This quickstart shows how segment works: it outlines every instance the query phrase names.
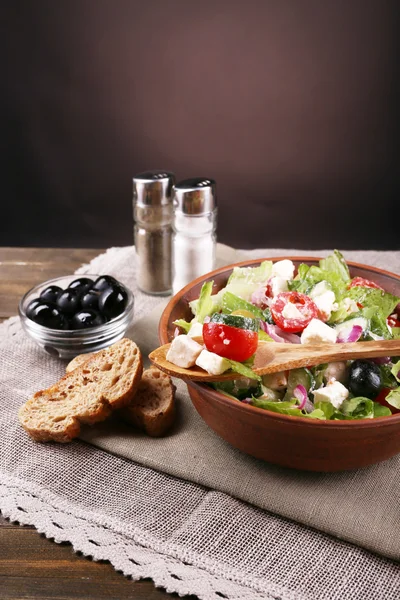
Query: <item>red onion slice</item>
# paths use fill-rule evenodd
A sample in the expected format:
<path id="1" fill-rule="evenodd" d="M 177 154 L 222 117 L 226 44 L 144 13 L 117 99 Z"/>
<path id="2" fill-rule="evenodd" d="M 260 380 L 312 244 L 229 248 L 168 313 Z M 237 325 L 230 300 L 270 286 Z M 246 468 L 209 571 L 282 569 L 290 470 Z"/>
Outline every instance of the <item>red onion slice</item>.
<path id="1" fill-rule="evenodd" d="M 375 358 L 371 358 L 370 361 L 375 363 L 378 365 L 382 365 L 387 364 L 391 362 L 391 357 L 377 357 Z"/>
<path id="2" fill-rule="evenodd" d="M 258 307 L 265 307 L 269 300 L 266 295 L 266 284 L 263 284 L 262 286 L 252 293 L 251 298 L 251 303 Z"/>
<path id="3" fill-rule="evenodd" d="M 300 344 L 301 342 L 300 337 L 295 334 L 285 332 L 277 326 L 269 324 L 261 320 L 261 327 L 274 341 L 282 343 L 289 343 Z"/>
<path id="4" fill-rule="evenodd" d="M 341 330 L 337 338 L 337 343 L 345 343 L 354 342 L 358 341 L 361 336 L 363 332 L 363 327 L 360 325 L 355 325 L 350 328 Z"/>
<path id="5" fill-rule="evenodd" d="M 293 392 L 293 396 L 298 400 L 299 400 L 300 404 L 295 407 L 299 408 L 300 410 L 305 407 L 308 397 L 307 391 L 305 387 L 303 385 L 299 384 L 294 388 Z"/>

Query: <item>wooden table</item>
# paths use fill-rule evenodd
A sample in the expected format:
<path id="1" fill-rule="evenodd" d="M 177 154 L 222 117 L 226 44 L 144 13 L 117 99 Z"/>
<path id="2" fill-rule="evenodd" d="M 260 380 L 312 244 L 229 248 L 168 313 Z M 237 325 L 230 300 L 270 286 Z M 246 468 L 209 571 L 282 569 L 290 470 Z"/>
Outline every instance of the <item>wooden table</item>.
<path id="1" fill-rule="evenodd" d="M 0 600 L 19 599 L 70 599 L 91 600 L 110 599 L 165 600 L 169 598 L 178 598 L 178 594 L 168 594 L 156 588 L 151 580 L 132 581 L 115 571 L 108 562 L 95 562 L 74 553 L 69 543 L 57 544 L 47 539 L 30 526 L 23 527 L 9 522 L 0 516 Z M 19 298 L 34 285 L 51 278 L 73 273 L 82 263 L 86 263 L 102 251 L 97 249 L 0 248 L 0 321 L 16 314 Z M 194 596 L 186 597 L 195 600 Z"/>

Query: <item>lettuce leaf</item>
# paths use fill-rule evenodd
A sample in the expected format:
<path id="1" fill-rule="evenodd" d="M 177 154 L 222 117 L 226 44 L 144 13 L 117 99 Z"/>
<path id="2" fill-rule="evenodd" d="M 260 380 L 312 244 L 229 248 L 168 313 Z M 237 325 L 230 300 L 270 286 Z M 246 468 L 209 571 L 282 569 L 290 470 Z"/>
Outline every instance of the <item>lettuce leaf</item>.
<path id="1" fill-rule="evenodd" d="M 259 308 L 236 295 L 229 291 L 225 291 L 225 292 L 222 298 L 222 306 L 223 312 L 229 313 L 233 312 L 237 310 L 246 310 L 252 313 L 256 317 L 258 317 L 265 321 L 263 311 Z"/>
<path id="2" fill-rule="evenodd" d="M 289 285 L 290 289 L 303 293 L 308 294 L 316 284 L 324 281 L 328 282 L 334 293 L 336 301 L 339 302 L 344 296 L 346 292 L 346 285 L 340 275 L 333 271 L 328 271 L 314 265 L 303 270 L 299 270 L 302 265 L 300 265 L 298 274 L 294 280 Z M 302 279 L 298 278 L 300 273 Z"/>
<path id="3" fill-rule="evenodd" d="M 175 321 L 174 320 L 173 324 L 179 327 L 185 331 L 185 333 L 188 333 L 191 327 L 191 322 L 188 322 L 183 319 L 179 319 Z"/>
<path id="4" fill-rule="evenodd" d="M 398 303 L 400 302 L 400 298 L 382 290 L 373 288 L 367 288 L 359 286 L 356 286 L 349 289 L 347 295 L 356 302 L 361 304 L 364 307 L 368 307 L 377 308 L 381 316 L 386 319 L 390 314 L 392 314 Z"/>
<path id="5" fill-rule="evenodd" d="M 392 406 L 398 409 L 400 409 L 400 389 L 396 388 L 390 392 L 389 393 L 385 398 L 386 402 Z"/>
<path id="6" fill-rule="evenodd" d="M 211 297 L 212 290 L 213 284 L 213 280 L 208 282 L 204 283 L 201 289 L 200 294 L 195 307 L 195 315 L 198 322 L 202 323 L 204 322 L 204 318 L 214 312 L 215 312 L 214 303 Z M 191 305 L 192 310 L 193 312 L 193 308 Z"/>
<path id="7" fill-rule="evenodd" d="M 259 381 L 261 381 L 261 377 L 254 372 L 249 364 L 247 364 L 236 361 L 229 359 L 225 359 L 229 362 L 231 370 L 245 377 Z"/>
<path id="8" fill-rule="evenodd" d="M 257 397 L 263 394 L 263 390 L 260 381 L 241 378 L 236 380 L 229 380 L 211 383 L 211 387 L 233 398 L 240 400 L 254 396 Z"/>
<path id="9" fill-rule="evenodd" d="M 400 378 L 398 377 L 400 370 L 400 360 L 393 364 L 393 365 L 390 371 L 397 381 L 398 382 L 400 382 Z"/>
<path id="10" fill-rule="evenodd" d="M 257 267 L 235 267 L 232 272 L 228 280 L 225 290 L 234 294 L 245 300 L 249 301 L 253 292 L 259 288 L 261 284 L 266 283 L 272 273 L 273 264 L 272 261 L 264 261 Z"/>
<path id="11" fill-rule="evenodd" d="M 340 278 L 343 283 L 347 284 L 350 280 L 350 275 L 348 267 L 346 262 L 342 254 L 338 250 L 334 250 L 333 254 L 325 258 L 320 260 L 320 268 L 325 271 L 336 274 Z"/>
<path id="12" fill-rule="evenodd" d="M 326 420 L 326 417 L 323 412 L 319 409 L 315 409 L 310 413 L 306 413 L 302 410 L 296 407 L 293 401 L 271 401 L 253 397 L 251 403 L 252 405 L 262 409 L 282 414 L 293 416 L 310 418 L 322 420 Z"/>

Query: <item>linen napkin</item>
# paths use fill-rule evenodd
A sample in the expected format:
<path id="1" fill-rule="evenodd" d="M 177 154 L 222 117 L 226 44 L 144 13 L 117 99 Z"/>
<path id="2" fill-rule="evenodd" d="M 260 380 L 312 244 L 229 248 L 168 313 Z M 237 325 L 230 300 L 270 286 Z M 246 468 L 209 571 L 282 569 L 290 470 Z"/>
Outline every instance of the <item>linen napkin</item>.
<path id="1" fill-rule="evenodd" d="M 400 587 L 400 565 L 382 556 L 398 558 L 396 535 L 400 495 L 397 480 L 399 465 L 397 458 L 361 471 L 323 476 L 280 469 L 253 459 L 233 449 L 206 427 L 188 401 L 185 386 L 180 384 L 178 393 L 179 419 L 170 437 L 151 441 L 132 429 L 111 423 L 108 432 L 101 425 L 82 434 L 91 442 L 77 441 L 67 445 L 34 443 L 23 431 L 16 419 L 17 408 L 36 390 L 50 385 L 63 374 L 66 365 L 43 353 L 22 331 L 17 317 L 0 326 L 0 511 L 10 519 L 33 525 L 51 539 L 71 542 L 75 550 L 102 560 L 109 560 L 114 567 L 135 579 L 151 577 L 156 585 L 180 594 L 195 594 L 203 600 L 278 600 L 365 600 L 398 600 Z M 108 273 L 122 279 L 135 293 L 135 320 L 129 334 L 141 344 L 143 352 L 157 343 L 154 326 L 166 300 L 141 294 L 136 285 L 134 248 L 113 248 L 80 269 L 79 273 Z M 349 253 L 345 257 L 400 272 L 400 252 Z M 219 246 L 219 264 L 243 259 L 296 254 L 293 250 L 261 250 L 242 252 Z M 343 541 L 350 540 L 384 556 L 375 555 L 360 547 Z M 325 535 L 322 530 L 340 536 L 342 540 Z M 378 505 L 378 499 L 386 504 L 384 511 Z M 320 531 L 299 523 L 320 527 Z M 280 514 L 297 520 L 284 519 Z"/>

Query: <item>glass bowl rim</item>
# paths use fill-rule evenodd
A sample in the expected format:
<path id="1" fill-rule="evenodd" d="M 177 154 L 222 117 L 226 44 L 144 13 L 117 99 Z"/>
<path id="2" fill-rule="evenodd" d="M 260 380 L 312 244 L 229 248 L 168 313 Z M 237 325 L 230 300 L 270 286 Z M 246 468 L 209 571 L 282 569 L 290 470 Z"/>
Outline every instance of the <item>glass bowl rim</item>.
<path id="1" fill-rule="evenodd" d="M 94 274 L 75 274 L 59 276 L 45 281 L 34 286 L 25 293 L 21 298 L 18 304 L 18 313 L 20 318 L 25 324 L 31 332 L 42 332 L 50 336 L 67 338 L 68 334 L 73 338 L 75 334 L 78 338 L 86 335 L 91 337 L 102 333 L 106 330 L 119 326 L 126 316 L 133 310 L 134 304 L 134 296 L 131 290 L 123 283 L 117 280 L 126 291 L 128 296 L 128 304 L 121 314 L 107 322 L 90 328 L 80 329 L 55 329 L 36 323 L 28 317 L 25 311 L 24 306 L 27 298 L 37 290 L 67 279 L 75 280 L 81 278 L 97 278 L 103 276 L 100 274 Z"/>

